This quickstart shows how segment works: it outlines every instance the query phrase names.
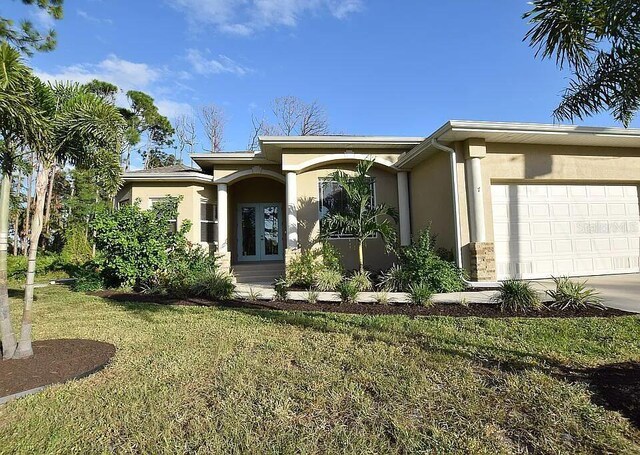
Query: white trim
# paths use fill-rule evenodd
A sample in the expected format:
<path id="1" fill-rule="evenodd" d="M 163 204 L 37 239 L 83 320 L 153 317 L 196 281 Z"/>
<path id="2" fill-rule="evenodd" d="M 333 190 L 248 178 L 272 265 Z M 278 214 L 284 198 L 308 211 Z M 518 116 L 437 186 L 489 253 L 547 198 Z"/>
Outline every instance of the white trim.
<path id="1" fill-rule="evenodd" d="M 365 145 L 394 145 L 407 146 L 416 145 L 424 140 L 424 137 L 378 136 L 337 136 L 263 136 L 259 137 L 259 141 L 260 145 L 274 145 L 284 147 L 290 147 L 298 145 L 320 145 L 329 146 L 354 144 Z"/>
<path id="2" fill-rule="evenodd" d="M 219 184 L 217 187 L 217 208 L 218 212 L 217 216 L 218 222 L 218 254 L 226 255 L 228 251 L 228 199 L 227 184 Z"/>
<path id="3" fill-rule="evenodd" d="M 337 154 L 324 155 L 308 160 L 296 165 L 282 165 L 283 171 L 287 171 L 302 172 L 314 167 L 325 164 L 334 162 L 359 161 L 373 160 L 377 164 L 391 169 L 395 169 L 392 162 L 379 157 L 365 154 L 360 154 L 346 153 L 341 155 Z"/>
<path id="4" fill-rule="evenodd" d="M 126 173 L 122 175 L 123 181 L 128 182 L 155 181 L 160 181 L 164 182 L 171 181 L 194 181 L 211 183 L 214 178 L 210 175 L 192 172 L 185 173 L 156 173 L 150 174 Z"/>
<path id="5" fill-rule="evenodd" d="M 285 213 L 287 236 L 287 243 L 286 248 L 292 250 L 298 249 L 298 216 L 297 183 L 297 174 L 294 172 L 287 172 L 286 177 L 286 215 Z"/>
<path id="6" fill-rule="evenodd" d="M 285 177 L 280 173 L 273 171 L 265 169 L 259 166 L 255 166 L 251 168 L 239 171 L 238 171 L 214 181 L 214 183 L 219 184 L 231 184 L 240 179 L 253 176 L 264 177 L 273 179 L 282 183 L 285 183 Z"/>

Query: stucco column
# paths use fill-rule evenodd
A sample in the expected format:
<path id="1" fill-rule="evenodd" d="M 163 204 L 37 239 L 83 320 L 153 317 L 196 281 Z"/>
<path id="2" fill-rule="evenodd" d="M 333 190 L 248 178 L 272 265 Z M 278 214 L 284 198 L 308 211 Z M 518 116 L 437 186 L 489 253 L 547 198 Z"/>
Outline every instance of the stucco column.
<path id="1" fill-rule="evenodd" d="M 218 226 L 218 254 L 227 256 L 228 251 L 228 201 L 227 184 L 217 184 Z"/>
<path id="2" fill-rule="evenodd" d="M 286 246 L 287 250 L 294 250 L 298 248 L 298 236 L 297 197 L 297 176 L 296 172 L 286 172 L 286 202 L 287 208 L 286 212 L 287 228 L 287 244 Z"/>
<path id="3" fill-rule="evenodd" d="M 409 200 L 409 195 L 408 172 L 400 172 L 397 174 L 398 196 L 399 226 L 400 236 L 400 246 L 408 246 L 411 242 L 410 209 Z"/>
<path id="4" fill-rule="evenodd" d="M 485 213 L 483 191 L 481 165 L 481 159 L 478 157 L 472 157 L 467 159 L 465 163 L 467 195 L 469 207 L 469 211 L 470 239 L 472 243 L 479 243 L 486 242 Z"/>

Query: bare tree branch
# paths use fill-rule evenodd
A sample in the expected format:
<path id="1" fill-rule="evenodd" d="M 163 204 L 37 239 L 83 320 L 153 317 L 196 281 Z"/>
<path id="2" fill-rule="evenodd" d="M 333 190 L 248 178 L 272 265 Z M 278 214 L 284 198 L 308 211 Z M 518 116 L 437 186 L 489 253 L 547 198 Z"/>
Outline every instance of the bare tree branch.
<path id="1" fill-rule="evenodd" d="M 198 117 L 211 144 L 211 152 L 219 152 L 222 148 L 226 119 L 221 108 L 213 104 L 200 107 Z"/>
<path id="2" fill-rule="evenodd" d="M 180 159 L 183 160 L 183 153 L 186 149 L 188 154 L 189 155 L 193 154 L 197 141 L 195 119 L 190 115 L 181 115 L 175 119 L 175 126 L 176 136 L 180 153 Z"/>

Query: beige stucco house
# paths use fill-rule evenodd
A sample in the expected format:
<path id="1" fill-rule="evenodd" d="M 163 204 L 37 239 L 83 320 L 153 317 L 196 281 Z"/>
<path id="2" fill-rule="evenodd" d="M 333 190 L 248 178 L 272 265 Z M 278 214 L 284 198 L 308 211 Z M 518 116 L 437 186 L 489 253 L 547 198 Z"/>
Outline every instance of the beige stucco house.
<path id="1" fill-rule="evenodd" d="M 191 219 L 190 241 L 218 251 L 226 265 L 239 269 L 246 263 L 260 270 L 284 265 L 287 258 L 306 248 L 319 229 L 326 201 L 337 190 L 326 177 L 336 169 L 352 169 L 359 160 L 374 159 L 376 163 L 371 174 L 376 201 L 396 207 L 399 213 L 398 233 L 401 246 L 410 244 L 413 235 L 430 226 L 440 246 L 452 251 L 459 265 L 465 268 L 473 281 L 494 281 L 511 277 L 536 278 L 563 275 L 572 276 L 639 272 L 640 248 L 640 130 L 531 124 L 449 121 L 428 137 L 379 137 L 347 136 L 261 137 L 258 152 L 192 154 L 192 158 L 200 170 L 181 166 L 126 173 L 116 202 L 123 204 L 139 199 L 143 207 L 150 207 L 154 201 L 167 195 L 182 195 L 177 223 Z M 387 269 L 395 260 L 379 239 L 369 239 L 365 251 L 366 266 L 372 269 Z M 356 245 L 349 238 L 337 238 L 331 241 L 340 250 L 347 269 L 356 267 Z"/>

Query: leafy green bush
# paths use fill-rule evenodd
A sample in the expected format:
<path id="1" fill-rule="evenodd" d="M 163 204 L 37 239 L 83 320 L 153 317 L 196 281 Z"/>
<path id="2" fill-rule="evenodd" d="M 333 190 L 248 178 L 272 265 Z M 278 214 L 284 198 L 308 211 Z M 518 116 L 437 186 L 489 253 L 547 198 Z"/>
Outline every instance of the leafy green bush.
<path id="1" fill-rule="evenodd" d="M 235 286 L 232 275 L 217 269 L 214 273 L 209 276 L 206 282 L 207 296 L 212 299 L 221 301 L 230 300 L 234 297 L 235 291 Z"/>
<path id="2" fill-rule="evenodd" d="M 67 271 L 67 266 L 58 254 L 49 253 L 39 254 L 36 264 L 36 277 L 39 278 L 45 277 L 49 279 L 64 278 L 68 276 Z M 26 276 L 28 260 L 22 255 L 15 256 L 9 255 L 7 258 L 7 264 L 8 278 L 18 280 L 24 279 Z"/>
<path id="3" fill-rule="evenodd" d="M 101 290 L 106 287 L 102 277 L 97 267 L 94 263 L 89 262 L 76 269 L 74 275 L 75 280 L 71 283 L 71 290 L 78 292 L 91 292 Z"/>
<path id="4" fill-rule="evenodd" d="M 78 266 L 84 264 L 92 259 L 92 247 L 88 239 L 86 231 L 84 227 L 78 225 L 70 228 L 65 234 L 65 243 L 60 254 L 61 259 L 64 263 Z"/>
<path id="5" fill-rule="evenodd" d="M 400 270 L 393 270 L 393 279 L 389 282 L 398 289 L 400 282 L 404 281 L 401 286 L 406 290 L 413 284 L 420 283 L 426 285 L 435 293 L 461 291 L 465 289 L 464 272 L 452 262 L 442 259 L 435 248 L 435 239 L 431 236 L 430 231 L 427 229 L 422 231 L 415 243 L 402 249 L 399 254 Z"/>
<path id="6" fill-rule="evenodd" d="M 502 311 L 525 312 L 533 310 L 538 310 L 542 307 L 540 297 L 533 287 L 529 282 L 511 279 L 502 282 L 497 295 L 493 297 L 493 300 L 500 305 Z"/>
<path id="7" fill-rule="evenodd" d="M 322 259 L 322 263 L 326 269 L 334 271 L 342 274 L 344 270 L 342 264 L 341 258 L 339 253 L 337 249 L 330 243 L 325 241 L 321 244 L 321 248 L 320 252 Z"/>
<path id="8" fill-rule="evenodd" d="M 587 287 L 587 281 L 582 282 L 570 280 L 568 277 L 553 277 L 556 288 L 553 290 L 547 290 L 546 293 L 554 300 L 548 306 L 552 308 L 563 310 L 579 310 L 586 309 L 590 307 L 604 310 L 603 300 L 595 289 Z"/>
<path id="9" fill-rule="evenodd" d="M 289 284 L 284 276 L 279 278 L 274 281 L 275 300 L 284 301 L 288 300 L 288 290 Z"/>
<path id="10" fill-rule="evenodd" d="M 428 306 L 432 305 L 431 299 L 433 292 L 428 284 L 421 282 L 413 283 L 409 286 L 409 291 L 411 302 L 415 305 Z"/>
<path id="11" fill-rule="evenodd" d="M 315 286 L 318 290 L 327 292 L 336 290 L 337 287 L 343 278 L 342 274 L 337 270 L 325 268 L 320 270 L 315 273 L 315 278 L 314 282 Z"/>
<path id="12" fill-rule="evenodd" d="M 185 249 L 187 244 L 185 236 L 191 225 L 185 221 L 177 232 L 169 232 L 170 220 L 176 220 L 179 199 L 169 197 L 165 200 L 155 204 L 151 210 L 142 210 L 137 200 L 135 204 L 125 206 L 113 211 L 102 211 L 97 213 L 90 227 L 95 230 L 97 248 L 104 252 L 100 264 L 103 275 L 108 281 L 114 281 L 126 286 L 137 286 L 153 277 L 160 271 L 166 271 L 170 263 L 171 254 L 176 250 Z"/>
<path id="13" fill-rule="evenodd" d="M 341 303 L 348 304 L 352 304 L 357 302 L 359 292 L 356 284 L 352 280 L 345 279 L 338 285 L 337 290 L 340 297 Z"/>
<path id="14" fill-rule="evenodd" d="M 308 288 L 313 285 L 316 271 L 319 268 L 318 253 L 311 250 L 303 250 L 297 255 L 293 257 L 287 266 L 286 271 L 286 277 L 291 286 Z"/>
<path id="15" fill-rule="evenodd" d="M 358 271 L 353 273 L 353 275 L 349 278 L 349 282 L 356 288 L 358 292 L 364 292 L 371 291 L 373 288 L 370 272 L 366 271 Z"/>

